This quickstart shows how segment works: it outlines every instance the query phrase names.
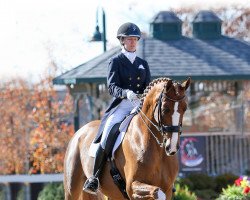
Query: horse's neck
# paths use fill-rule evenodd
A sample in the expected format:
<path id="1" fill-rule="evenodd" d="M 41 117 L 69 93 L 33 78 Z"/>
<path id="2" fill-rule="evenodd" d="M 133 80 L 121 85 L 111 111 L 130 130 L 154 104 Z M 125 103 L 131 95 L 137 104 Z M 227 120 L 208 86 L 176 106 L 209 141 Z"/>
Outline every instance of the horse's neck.
<path id="1" fill-rule="evenodd" d="M 154 118 L 154 112 L 155 106 L 151 104 L 149 103 L 151 102 L 145 102 L 141 110 L 141 113 L 139 113 L 141 117 L 140 118 L 140 119 L 143 124 L 142 126 L 146 126 L 149 132 L 152 134 L 151 131 L 154 132 L 158 132 L 155 127 L 157 124 L 156 120 Z"/>
<path id="2" fill-rule="evenodd" d="M 155 143 L 158 141 L 162 142 L 162 137 L 160 133 L 157 129 L 156 126 L 158 126 L 158 123 L 155 118 L 154 115 L 156 103 L 152 98 L 159 95 L 159 90 L 153 89 L 152 90 L 148 96 L 147 98 L 151 98 L 149 99 L 145 99 L 137 120 L 138 120 L 138 125 L 139 123 L 143 130 L 144 129 L 143 135 L 150 138 L 150 142 Z"/>
<path id="3" fill-rule="evenodd" d="M 161 139 L 160 133 L 156 130 L 155 126 L 151 123 L 153 119 L 149 119 L 148 116 L 146 117 L 143 115 L 147 113 L 141 113 L 137 114 L 133 120 L 133 125 L 134 139 L 138 141 L 136 144 L 137 145 L 143 150 L 144 149 L 150 150 L 152 147 L 156 148 L 160 147 L 158 146 L 156 138 L 159 140 Z"/>

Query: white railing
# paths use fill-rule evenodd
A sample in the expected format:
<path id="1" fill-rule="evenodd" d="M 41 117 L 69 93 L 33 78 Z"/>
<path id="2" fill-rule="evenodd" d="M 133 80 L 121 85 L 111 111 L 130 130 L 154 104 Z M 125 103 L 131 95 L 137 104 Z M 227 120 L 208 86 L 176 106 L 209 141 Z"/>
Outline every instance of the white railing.
<path id="1" fill-rule="evenodd" d="M 62 182 L 63 180 L 63 174 L 36 174 L 32 175 L 0 175 L 0 183 L 38 183 L 55 182 Z"/>

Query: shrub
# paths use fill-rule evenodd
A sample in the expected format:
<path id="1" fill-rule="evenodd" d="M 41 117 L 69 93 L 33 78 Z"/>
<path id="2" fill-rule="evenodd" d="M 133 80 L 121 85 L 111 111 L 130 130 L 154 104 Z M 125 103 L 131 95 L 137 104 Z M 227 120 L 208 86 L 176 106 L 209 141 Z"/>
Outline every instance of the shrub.
<path id="1" fill-rule="evenodd" d="M 4 187 L 1 183 L 0 185 L 0 200 L 5 200 L 6 199 L 5 196 L 5 192 Z"/>
<path id="2" fill-rule="evenodd" d="M 192 191 L 201 199 L 207 200 L 210 199 L 216 199 L 218 196 L 218 192 L 217 194 L 214 190 L 210 189 L 201 189 L 203 190 L 198 190 Z"/>
<path id="3" fill-rule="evenodd" d="M 204 174 L 196 173 L 198 174 L 191 174 L 186 177 L 187 178 L 180 179 L 181 188 L 182 187 L 186 185 L 187 185 L 190 190 L 196 194 L 196 196 L 197 196 L 202 199 L 214 199 L 219 196 L 218 195 L 215 191 L 216 184 L 214 178 Z"/>
<path id="4" fill-rule="evenodd" d="M 237 179 L 237 176 L 233 174 L 227 173 L 226 174 L 220 175 L 216 177 L 215 178 L 215 185 L 216 183 L 215 191 L 219 193 L 221 193 L 222 189 L 222 188 L 226 188 L 224 187 L 228 185 L 233 185 L 235 180 Z"/>
<path id="5" fill-rule="evenodd" d="M 17 196 L 17 200 L 24 200 L 25 198 L 25 194 L 24 187 L 22 187 L 18 192 Z"/>
<path id="6" fill-rule="evenodd" d="M 244 194 L 243 196 L 242 189 L 240 187 L 230 186 L 228 186 L 227 189 L 222 189 L 223 191 L 222 193 L 217 200 L 231 200 L 229 199 L 236 200 L 243 200 L 244 198 Z"/>
<path id="7" fill-rule="evenodd" d="M 205 174 L 191 174 L 185 178 L 180 180 L 181 182 L 181 186 L 186 185 L 193 191 L 196 190 L 208 189 L 208 188 L 213 190 L 215 187 L 215 183 L 213 178 Z"/>
<path id="8" fill-rule="evenodd" d="M 64 195 L 63 184 L 61 183 L 50 183 L 46 185 L 45 186 L 41 192 L 40 192 L 38 196 L 38 200 L 60 200 L 64 199 Z"/>
<path id="9" fill-rule="evenodd" d="M 235 184 L 231 186 L 229 185 L 226 189 L 222 189 L 222 193 L 217 200 L 249 200 L 250 198 L 250 179 L 247 178 L 249 177 L 243 176 L 245 177 L 241 177 L 236 180 L 235 179 Z"/>
<path id="10" fill-rule="evenodd" d="M 5 199 L 5 195 L 3 190 L 0 190 L 0 200 L 4 200 Z"/>
<path id="11" fill-rule="evenodd" d="M 195 194 L 190 191 L 189 190 L 187 186 L 184 186 L 184 188 L 181 188 L 180 184 L 176 184 L 176 192 L 175 192 L 173 200 L 196 200 L 197 198 Z"/>

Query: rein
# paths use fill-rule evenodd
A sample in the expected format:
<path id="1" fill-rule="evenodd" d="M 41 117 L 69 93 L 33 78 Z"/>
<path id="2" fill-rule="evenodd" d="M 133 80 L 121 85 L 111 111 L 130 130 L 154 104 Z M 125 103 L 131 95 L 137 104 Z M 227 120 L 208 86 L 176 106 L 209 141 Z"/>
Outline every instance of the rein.
<path id="1" fill-rule="evenodd" d="M 166 141 L 165 137 L 166 133 L 170 133 L 177 132 L 181 134 L 182 132 L 182 126 L 181 124 L 177 126 L 168 126 L 163 124 L 162 121 L 162 103 L 163 93 L 164 89 L 163 89 L 160 95 L 157 103 L 154 110 L 155 110 L 158 105 L 158 124 L 156 124 L 149 119 L 146 115 L 141 109 L 142 108 L 138 108 L 140 112 L 138 112 L 145 125 L 146 125 L 148 129 L 156 140 L 156 142 L 161 146 L 159 147 L 164 147 L 164 145 L 166 142 Z M 161 143 L 147 124 L 143 118 L 141 114 L 143 114 L 146 119 L 160 132 L 163 138 L 163 140 Z M 171 101 L 177 102 L 181 101 L 185 98 L 185 94 L 182 98 L 178 99 L 173 99 L 169 97 L 166 95 L 166 98 Z M 167 94 L 167 92 L 165 93 Z"/>

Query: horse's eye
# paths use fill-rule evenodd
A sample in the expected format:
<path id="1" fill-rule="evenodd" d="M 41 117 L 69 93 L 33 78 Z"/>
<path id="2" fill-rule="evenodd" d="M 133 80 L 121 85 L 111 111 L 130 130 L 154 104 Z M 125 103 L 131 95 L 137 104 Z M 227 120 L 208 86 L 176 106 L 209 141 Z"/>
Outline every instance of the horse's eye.
<path id="1" fill-rule="evenodd" d="M 171 112 L 169 111 L 171 110 L 167 107 L 165 108 L 164 108 L 162 112 L 165 113 Z"/>

